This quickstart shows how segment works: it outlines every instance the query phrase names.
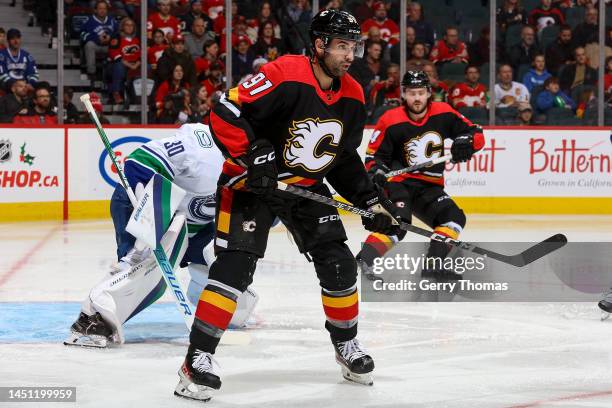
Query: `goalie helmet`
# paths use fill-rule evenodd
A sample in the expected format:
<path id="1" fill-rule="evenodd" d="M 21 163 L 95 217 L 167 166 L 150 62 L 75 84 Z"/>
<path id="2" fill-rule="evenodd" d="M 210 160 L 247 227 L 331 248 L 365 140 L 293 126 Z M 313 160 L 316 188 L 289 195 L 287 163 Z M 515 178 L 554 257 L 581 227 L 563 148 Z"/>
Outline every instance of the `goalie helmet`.
<path id="1" fill-rule="evenodd" d="M 410 70 L 405 73 L 401 82 L 402 89 L 411 88 L 426 88 L 431 93 L 431 86 L 429 78 L 425 72 L 421 71 L 414 71 Z"/>

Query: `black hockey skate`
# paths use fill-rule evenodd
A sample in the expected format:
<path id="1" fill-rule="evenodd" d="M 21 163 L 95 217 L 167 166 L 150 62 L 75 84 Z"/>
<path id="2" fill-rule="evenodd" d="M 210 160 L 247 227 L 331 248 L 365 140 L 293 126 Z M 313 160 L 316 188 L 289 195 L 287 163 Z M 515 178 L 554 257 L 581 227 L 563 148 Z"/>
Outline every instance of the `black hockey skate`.
<path id="1" fill-rule="evenodd" d="M 602 299 L 598 302 L 598 306 L 602 311 L 601 321 L 606 320 L 607 320 L 612 312 L 612 287 L 608 292 L 604 293 L 604 295 Z"/>
<path id="2" fill-rule="evenodd" d="M 368 280 L 373 281 L 379 281 L 377 280 L 384 282 L 383 278 L 379 275 L 375 274 L 372 267 L 368 265 L 365 261 L 358 257 L 357 256 L 356 260 L 358 268 L 363 276 L 365 276 Z"/>
<path id="3" fill-rule="evenodd" d="M 215 370 L 214 364 L 216 364 L 212 354 L 198 349 L 193 346 L 189 346 L 186 358 L 178 373 L 180 379 L 178 384 L 175 389 L 174 394 L 181 397 L 203 401 L 209 401 L 212 397 L 213 390 L 218 390 L 221 386 L 221 381 Z"/>
<path id="4" fill-rule="evenodd" d="M 66 345 L 86 347 L 103 348 L 107 347 L 108 343 L 112 341 L 112 328 L 104 321 L 99 313 L 90 316 L 82 312 L 81 312 L 77 320 L 71 325 L 71 335 L 63 342 Z"/>
<path id="5" fill-rule="evenodd" d="M 361 345 L 358 340 L 354 338 L 352 340 L 341 342 L 332 341 L 335 349 L 336 361 L 341 367 L 343 377 L 347 380 L 366 385 L 373 385 L 373 378 L 372 373 L 374 369 L 374 363 L 372 358 L 368 355 L 366 351 Z"/>

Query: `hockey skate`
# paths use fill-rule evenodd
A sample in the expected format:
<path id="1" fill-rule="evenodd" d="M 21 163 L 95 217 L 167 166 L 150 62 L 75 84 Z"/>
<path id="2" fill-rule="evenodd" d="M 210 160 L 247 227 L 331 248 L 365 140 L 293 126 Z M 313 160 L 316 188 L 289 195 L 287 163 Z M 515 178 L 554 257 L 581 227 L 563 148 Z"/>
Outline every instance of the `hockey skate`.
<path id="1" fill-rule="evenodd" d="M 365 261 L 359 258 L 356 258 L 358 269 L 359 269 L 361 274 L 371 281 L 375 281 L 379 280 L 383 282 L 384 282 L 383 278 L 379 275 L 375 274 L 372 267 L 368 265 Z"/>
<path id="2" fill-rule="evenodd" d="M 356 338 L 351 340 L 342 342 L 333 342 L 336 356 L 336 361 L 341 367 L 343 377 L 347 380 L 366 385 L 373 385 L 373 378 L 372 374 L 374 367 L 373 359 L 368 354 Z"/>
<path id="3" fill-rule="evenodd" d="M 178 384 L 175 389 L 174 394 L 181 397 L 203 401 L 209 401 L 212 397 L 213 390 L 218 390 L 221 386 L 221 381 L 215 369 L 216 362 L 211 354 L 195 348 L 194 346 L 189 346 L 187 355 L 183 364 L 178 372 L 180 379 Z"/>
<path id="4" fill-rule="evenodd" d="M 71 327 L 71 335 L 64 341 L 64 345 L 100 348 L 106 348 L 109 343 L 112 342 L 112 329 L 104 321 L 99 313 L 90 316 L 82 312 L 81 312 L 78 318 Z"/>
<path id="5" fill-rule="evenodd" d="M 601 321 L 607 320 L 612 312 L 612 288 L 605 293 L 604 293 L 603 297 L 598 303 L 599 308 L 602 310 Z"/>

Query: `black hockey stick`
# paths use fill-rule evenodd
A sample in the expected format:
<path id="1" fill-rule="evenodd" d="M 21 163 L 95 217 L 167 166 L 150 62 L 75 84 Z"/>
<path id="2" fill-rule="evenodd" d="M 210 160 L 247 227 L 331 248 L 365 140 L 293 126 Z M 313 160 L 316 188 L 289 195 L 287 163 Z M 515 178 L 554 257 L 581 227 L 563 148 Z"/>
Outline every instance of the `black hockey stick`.
<path id="1" fill-rule="evenodd" d="M 406 173 L 413 172 L 422 168 L 445 162 L 452 159 L 452 154 L 447 155 L 443 156 L 420 163 L 416 164 L 412 166 L 397 170 L 391 171 L 385 174 L 386 178 L 392 177 Z"/>
<path id="2" fill-rule="evenodd" d="M 400 222 L 400 228 L 437 241 L 444 242 L 461 249 L 489 257 L 498 261 L 518 267 L 522 267 L 529 264 L 562 247 L 567 243 L 567 239 L 565 235 L 561 234 L 556 234 L 516 255 L 506 255 L 498 253 L 494 251 L 479 247 L 473 244 L 452 239 L 443 235 L 414 226 L 404 222 Z M 374 213 L 353 206 L 297 187 L 280 182 L 278 182 L 278 189 L 288 192 L 297 196 L 335 207 L 365 217 L 370 218 L 374 218 Z"/>

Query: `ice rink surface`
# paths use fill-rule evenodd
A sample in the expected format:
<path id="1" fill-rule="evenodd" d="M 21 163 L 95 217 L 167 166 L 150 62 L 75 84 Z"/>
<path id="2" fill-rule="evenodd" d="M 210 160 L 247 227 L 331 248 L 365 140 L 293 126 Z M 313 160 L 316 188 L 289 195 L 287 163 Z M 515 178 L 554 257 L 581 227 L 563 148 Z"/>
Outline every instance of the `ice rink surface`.
<path id="1" fill-rule="evenodd" d="M 251 343 L 243 346 L 219 346 L 216 356 L 221 366 L 223 386 L 208 406 L 221 407 L 483 407 L 612 407 L 612 319 L 602 322 L 596 303 L 362 303 L 360 309 L 359 338 L 368 348 L 376 363 L 374 387 L 345 383 L 335 362 L 324 322 L 318 284 L 312 266 L 300 255 L 282 227 L 272 231 L 266 258 L 259 263 L 253 286 L 260 296 L 257 327 L 250 329 Z M 114 237 L 110 221 L 83 221 L 67 223 L 0 224 L 0 386 L 77 386 L 77 403 L 62 406 L 95 407 L 197 407 L 201 403 L 179 399 L 172 394 L 178 379 L 176 372 L 186 352 L 187 332 L 168 295 L 128 323 L 126 328 L 127 344 L 107 350 L 69 348 L 60 344 L 79 311 L 79 303 L 114 261 Z M 538 241 L 560 231 L 572 241 L 612 241 L 612 217 L 578 216 L 472 216 L 461 239 L 467 241 Z M 356 251 L 365 236 L 357 218 L 345 220 L 352 250 Z M 61 406 L 48 402 L 44 407 Z"/>

